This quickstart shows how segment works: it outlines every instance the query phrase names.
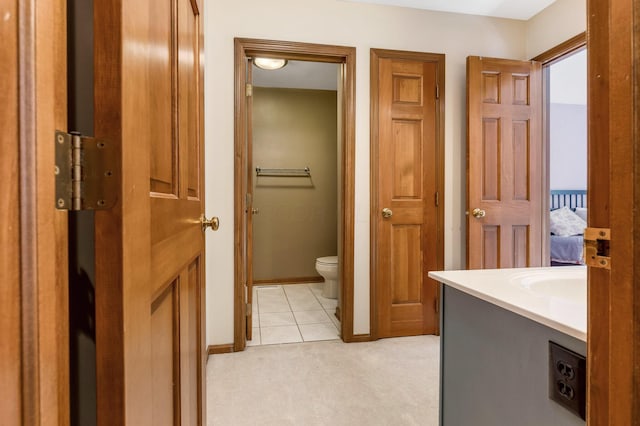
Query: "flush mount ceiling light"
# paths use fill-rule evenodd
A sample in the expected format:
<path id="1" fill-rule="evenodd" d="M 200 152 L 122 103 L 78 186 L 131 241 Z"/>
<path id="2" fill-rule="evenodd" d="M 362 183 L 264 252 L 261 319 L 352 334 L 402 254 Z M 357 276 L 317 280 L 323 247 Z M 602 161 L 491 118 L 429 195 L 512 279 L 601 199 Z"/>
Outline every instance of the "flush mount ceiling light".
<path id="1" fill-rule="evenodd" d="M 275 70 L 283 68 L 288 62 L 286 59 L 268 58 L 264 58 L 256 57 L 253 62 L 259 68 L 266 70 Z"/>

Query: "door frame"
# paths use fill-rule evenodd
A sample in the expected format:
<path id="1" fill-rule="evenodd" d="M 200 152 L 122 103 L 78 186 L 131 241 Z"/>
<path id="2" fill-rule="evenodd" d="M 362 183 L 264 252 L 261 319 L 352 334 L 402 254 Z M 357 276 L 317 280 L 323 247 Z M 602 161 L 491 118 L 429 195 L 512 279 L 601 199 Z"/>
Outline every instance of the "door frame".
<path id="1" fill-rule="evenodd" d="M 353 335 L 354 259 L 355 166 L 355 81 L 356 49 L 351 47 L 282 41 L 240 38 L 235 38 L 235 61 L 234 160 L 234 338 L 233 351 L 241 351 L 245 349 L 246 307 L 244 302 L 243 263 L 243 242 L 245 238 L 245 232 L 242 225 L 245 212 L 246 177 L 250 171 L 245 169 L 247 154 L 245 147 L 245 133 L 248 123 L 245 93 L 246 78 L 245 67 L 248 58 L 257 56 L 276 57 L 292 60 L 299 60 L 343 64 L 342 79 L 342 161 L 339 172 L 342 176 L 341 200 L 342 204 L 339 220 L 342 225 L 342 235 L 337 238 L 342 248 L 339 273 L 341 282 L 341 337 L 344 342 L 356 341 L 358 337 Z"/>
<path id="2" fill-rule="evenodd" d="M 415 60 L 427 62 L 435 62 L 437 66 L 436 82 L 439 88 L 439 106 L 436 111 L 437 135 L 436 148 L 438 169 L 436 173 L 436 185 L 439 196 L 437 207 L 437 249 L 436 256 L 439 269 L 444 269 L 444 202 L 445 198 L 444 183 L 444 136 L 445 114 L 445 55 L 441 54 L 380 49 L 371 48 L 370 53 L 370 187 L 370 277 L 370 340 L 378 340 L 378 327 L 377 290 L 378 285 L 377 272 L 377 225 L 378 213 L 380 209 L 378 197 L 378 184 L 380 177 L 378 176 L 379 160 L 378 150 L 379 140 L 378 130 L 379 126 L 378 114 L 379 72 L 379 60 L 383 58 Z"/>
<path id="3" fill-rule="evenodd" d="M 611 229 L 610 255 L 611 259 L 611 270 L 588 267 L 588 306 L 587 357 L 588 361 L 587 390 L 587 420 L 590 425 L 609 425 L 636 424 L 640 418 L 640 261 L 640 216 L 636 210 L 640 202 L 640 78 L 637 67 L 640 59 L 640 2 L 636 0 L 587 1 L 588 97 L 588 226 Z"/>
<path id="4" fill-rule="evenodd" d="M 550 224 L 548 212 L 549 208 L 550 178 L 550 66 L 585 48 L 587 44 L 586 32 L 583 32 L 542 53 L 530 60 L 542 63 L 542 135 L 543 139 L 542 144 L 542 174 L 543 178 L 542 187 L 542 215 L 543 219 L 542 224 L 542 266 L 550 266 Z"/>
<path id="5" fill-rule="evenodd" d="M 12 0 L 4 3 L 6 14 L 2 34 L 6 38 L 1 49 L 6 55 L 2 66 L 7 100 L 0 114 L 2 121 L 1 184 L 9 211 L 3 212 L 3 229 L 0 234 L 3 249 L 0 276 L 4 277 L 0 297 L 2 316 L 0 330 L 6 350 L 1 350 L 3 395 L 7 395 L 0 404 L 3 420 L 9 424 L 69 424 L 69 369 L 67 212 L 55 209 L 54 152 L 54 133 L 56 129 L 67 130 L 67 85 L 66 2 L 44 2 Z"/>

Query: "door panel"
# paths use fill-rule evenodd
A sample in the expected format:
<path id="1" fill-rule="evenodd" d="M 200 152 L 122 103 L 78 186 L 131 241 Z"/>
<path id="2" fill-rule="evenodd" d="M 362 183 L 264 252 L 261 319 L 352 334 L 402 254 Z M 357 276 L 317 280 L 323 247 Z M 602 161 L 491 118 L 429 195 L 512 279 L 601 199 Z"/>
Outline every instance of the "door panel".
<path id="1" fill-rule="evenodd" d="M 377 248 L 375 260 L 375 303 L 377 336 L 382 337 L 436 333 L 438 328 L 436 310 L 437 285 L 425 275 L 438 267 L 436 194 L 437 190 L 438 153 L 437 149 L 438 133 L 437 117 L 438 105 L 436 83 L 438 75 L 438 60 L 426 60 L 383 57 L 376 60 L 374 51 L 373 69 L 377 93 L 371 93 L 376 112 L 372 119 L 374 123 L 374 166 L 375 201 L 373 222 L 376 226 L 373 245 Z M 390 209 L 390 215 L 384 217 L 382 209 Z"/>
<path id="2" fill-rule="evenodd" d="M 152 399 L 153 403 L 153 425 L 176 425 L 178 409 L 177 399 L 180 389 L 175 384 L 179 373 L 176 356 L 179 348 L 177 323 L 178 325 L 177 308 L 179 281 L 175 280 L 151 303 L 151 339 L 152 349 L 151 366 L 153 385 Z"/>
<path id="3" fill-rule="evenodd" d="M 114 210 L 96 213 L 96 274 L 98 394 L 98 423 L 147 425 L 166 424 L 202 424 L 204 417 L 204 328 L 203 324 L 204 274 L 204 235 L 199 222 L 203 209 L 202 67 L 200 63 L 202 48 L 201 10 L 197 1 L 181 0 L 133 0 L 109 7 L 97 1 L 95 9 L 96 35 L 96 135 L 119 144 L 122 159 L 120 200 Z"/>
<path id="4" fill-rule="evenodd" d="M 150 65 L 153 71 L 153 89 L 149 95 L 149 113 L 153 123 L 149 128 L 150 136 L 154 142 L 154 148 L 151 152 L 151 191 L 160 193 L 177 195 L 176 169 L 178 157 L 177 142 L 173 134 L 173 89 L 172 75 L 173 71 L 172 56 L 172 42 L 171 33 L 167 34 L 166 28 L 170 28 L 172 24 L 172 1 L 165 0 L 157 2 L 155 7 L 150 10 L 149 31 L 148 43 L 153 47 L 155 53 Z"/>
<path id="5" fill-rule="evenodd" d="M 518 61 L 473 57 L 469 57 L 467 62 L 468 126 L 467 207 L 469 211 L 467 240 L 467 265 L 469 269 L 538 266 L 542 265 L 542 188 L 541 69 L 540 64 L 529 61 Z"/>

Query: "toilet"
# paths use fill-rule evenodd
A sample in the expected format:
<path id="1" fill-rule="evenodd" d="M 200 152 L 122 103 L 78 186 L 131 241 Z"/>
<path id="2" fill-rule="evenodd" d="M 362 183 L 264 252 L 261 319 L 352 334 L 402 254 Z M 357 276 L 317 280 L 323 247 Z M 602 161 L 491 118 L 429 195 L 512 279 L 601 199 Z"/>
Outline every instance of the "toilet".
<path id="1" fill-rule="evenodd" d="M 316 259 L 316 264 L 315 266 L 318 273 L 323 277 L 325 282 L 322 293 L 322 297 L 336 299 L 338 295 L 338 256 L 328 256 L 326 257 L 321 257 Z"/>

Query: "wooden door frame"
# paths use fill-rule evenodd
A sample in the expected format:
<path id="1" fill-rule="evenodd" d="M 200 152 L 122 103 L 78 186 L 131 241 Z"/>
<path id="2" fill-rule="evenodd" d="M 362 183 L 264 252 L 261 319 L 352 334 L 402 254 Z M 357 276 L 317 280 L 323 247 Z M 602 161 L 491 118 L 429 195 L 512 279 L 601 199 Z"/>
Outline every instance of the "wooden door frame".
<path id="1" fill-rule="evenodd" d="M 636 212 L 640 202 L 640 78 L 637 67 L 640 55 L 640 0 L 616 0 L 602 1 L 588 0 L 587 5 L 588 92 L 588 223 L 590 227 L 611 229 L 611 270 L 588 267 L 588 315 L 587 348 L 588 369 L 587 390 L 588 394 L 587 419 L 589 425 L 609 425 L 636 424 L 640 419 L 640 261 L 640 215 Z"/>
<path id="2" fill-rule="evenodd" d="M 344 68 L 342 75 L 343 98 L 342 121 L 342 162 L 340 166 L 343 179 L 341 198 L 343 207 L 339 219 L 342 224 L 342 237 L 338 240 L 342 247 L 340 263 L 341 297 L 341 336 L 344 342 L 356 341 L 358 337 L 353 335 L 354 259 L 355 161 L 355 80 L 356 52 L 354 47 L 337 46 L 283 41 L 235 38 L 235 66 L 234 163 L 234 338 L 233 351 L 241 351 L 245 349 L 246 308 L 244 301 L 244 293 L 242 251 L 244 237 L 243 221 L 246 186 L 246 174 L 250 172 L 244 169 L 247 153 L 245 149 L 245 130 L 248 124 L 245 100 L 245 65 L 248 57 L 260 56 L 342 64 Z"/>
<path id="3" fill-rule="evenodd" d="M 586 32 L 583 32 L 536 56 L 532 60 L 542 63 L 542 135 L 543 139 L 542 144 L 542 174 L 543 178 L 542 187 L 542 200 L 541 213 L 543 218 L 542 225 L 542 266 L 550 266 L 550 225 L 548 212 L 550 207 L 549 204 L 550 182 L 550 126 L 550 66 L 585 48 L 587 43 Z"/>
<path id="4" fill-rule="evenodd" d="M 56 129 L 67 130 L 66 2 L 38 2 L 31 0 L 14 0 L 8 2 L 3 30 L 4 40 L 2 51 L 8 53 L 2 67 L 7 99 L 2 111 L 3 154 L 0 159 L 2 166 L 2 185 L 7 202 L 14 214 L 7 212 L 0 238 L 4 248 L 1 274 L 4 278 L 2 291 L 3 313 L 0 329 L 4 344 L 11 346 L 8 352 L 2 351 L 3 391 L 9 393 L 0 404 L 3 420 L 11 424 L 37 425 L 42 424 L 69 424 L 68 260 L 67 243 L 67 213 L 55 209 L 54 160 L 54 133 Z"/>
<path id="5" fill-rule="evenodd" d="M 379 127 L 378 113 L 379 73 L 379 60 L 383 58 L 413 60 L 437 63 L 437 70 L 436 81 L 439 88 L 439 106 L 436 111 L 436 122 L 438 127 L 436 144 L 438 171 L 436 172 L 437 188 L 439 195 L 437 210 L 438 214 L 437 223 L 437 263 L 439 269 L 444 269 L 444 136 L 445 110 L 445 54 L 378 49 L 372 48 L 370 52 L 370 186 L 370 278 L 370 340 L 378 340 L 378 326 L 377 322 L 378 314 L 376 293 L 378 285 L 377 276 L 377 225 L 378 213 L 380 209 L 378 197 L 378 182 L 380 178 L 378 175 L 379 161 L 378 151 L 379 139 L 378 131 Z"/>

